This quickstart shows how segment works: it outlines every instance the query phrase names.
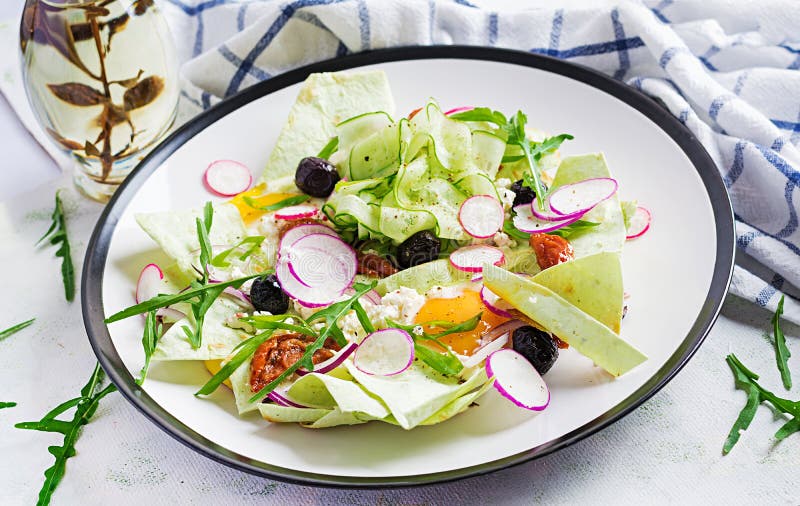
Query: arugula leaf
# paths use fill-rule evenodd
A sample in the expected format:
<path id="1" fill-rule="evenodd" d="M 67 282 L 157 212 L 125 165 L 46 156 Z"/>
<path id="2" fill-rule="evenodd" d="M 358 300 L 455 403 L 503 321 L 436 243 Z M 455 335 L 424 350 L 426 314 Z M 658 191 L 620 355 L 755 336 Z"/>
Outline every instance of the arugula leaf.
<path id="1" fill-rule="evenodd" d="M 375 333 L 375 329 L 367 314 L 365 310 L 357 299 L 353 304 L 353 308 L 361 325 L 367 334 Z"/>
<path id="2" fill-rule="evenodd" d="M 0 402 L 0 409 L 15 407 L 18 404 L 15 402 Z"/>
<path id="3" fill-rule="evenodd" d="M 550 234 L 559 236 L 565 238 L 565 239 L 577 234 L 584 232 L 601 224 L 599 223 L 582 220 L 578 220 L 570 224 L 548 233 Z"/>
<path id="4" fill-rule="evenodd" d="M 306 321 L 298 316 L 286 314 L 280 315 L 261 315 L 247 316 L 240 318 L 240 321 L 252 325 L 255 329 L 264 330 L 270 330 L 281 329 L 307 335 L 312 337 L 316 337 L 317 333 L 309 327 Z M 300 325 L 296 325 L 284 322 L 288 319 L 301 321 Z"/>
<path id="5" fill-rule="evenodd" d="M 793 401 L 778 397 L 773 393 L 763 388 L 757 381 L 759 376 L 744 366 L 735 355 L 731 354 L 725 358 L 734 375 L 736 386 L 747 393 L 748 399 L 746 404 L 735 421 L 723 447 L 723 454 L 728 454 L 739 440 L 740 433 L 748 428 L 754 417 L 760 403 L 769 402 L 775 409 L 792 417 L 775 435 L 776 439 L 781 440 L 793 433 L 800 431 L 800 401 Z"/>
<path id="6" fill-rule="evenodd" d="M 792 387 L 791 373 L 788 366 L 788 360 L 791 354 L 786 344 L 785 336 L 780 325 L 780 319 L 783 313 L 784 302 L 785 296 L 782 295 L 777 307 L 776 311 L 772 318 L 771 322 L 773 326 L 773 335 L 775 343 L 775 348 L 777 364 L 784 387 L 788 390 Z"/>
<path id="7" fill-rule="evenodd" d="M 140 372 L 140 377 L 136 380 L 137 384 L 142 385 L 144 381 L 148 371 L 152 356 L 156 348 L 157 343 L 162 334 L 162 325 L 157 323 L 156 310 L 152 310 L 147 313 L 142 340 L 142 343 L 145 355 L 145 362 Z"/>
<path id="8" fill-rule="evenodd" d="M 65 215 L 59 189 L 55 195 L 55 207 L 51 217 L 52 223 L 48 230 L 36 243 L 38 244 L 47 239 L 51 245 L 60 245 L 55 255 L 62 258 L 62 263 L 61 268 L 65 297 L 68 302 L 72 302 L 75 295 L 75 278 L 74 267 L 71 256 L 70 247 L 67 231 Z"/>
<path id="9" fill-rule="evenodd" d="M 454 375 L 460 373 L 463 369 L 463 365 L 460 360 L 451 353 L 453 352 L 441 353 L 437 352 L 425 346 L 415 342 L 414 347 L 415 355 L 432 368 L 444 375 Z"/>
<path id="10" fill-rule="evenodd" d="M 97 364 L 87 384 L 82 388 L 80 397 L 64 402 L 37 422 L 22 422 L 15 425 L 15 428 L 60 433 L 64 435 L 62 446 L 51 446 L 47 449 L 55 458 L 54 464 L 44 472 L 45 480 L 39 494 L 37 505 L 48 505 L 53 493 L 63 477 L 66 469 L 66 461 L 76 454 L 75 445 L 80 435 L 80 428 L 89 422 L 99 406 L 99 401 L 108 394 L 115 391 L 116 387 L 111 383 L 104 388 L 100 389 L 104 376 L 102 368 Z M 68 421 L 54 419 L 72 406 L 77 408 L 72 419 Z"/>
<path id="11" fill-rule="evenodd" d="M 245 196 L 244 199 L 245 203 L 252 208 L 263 211 L 271 212 L 279 210 L 286 207 L 303 203 L 310 199 L 310 196 L 306 195 L 296 195 L 285 199 L 273 204 L 263 206 L 259 206 L 255 198 Z"/>
<path id="12" fill-rule="evenodd" d="M 501 127 L 505 127 L 508 123 L 507 119 L 501 112 L 485 107 L 479 107 L 453 114 L 447 117 L 456 120 L 464 121 L 483 122 L 481 121 L 489 122 Z"/>
<path id="13" fill-rule="evenodd" d="M 503 227 L 503 232 L 514 239 L 527 242 L 530 238 L 531 234 L 523 232 L 518 229 L 513 225 L 513 221 L 509 219 L 504 222 Z"/>
<path id="14" fill-rule="evenodd" d="M 438 333 L 429 335 L 425 333 L 422 335 L 427 335 L 429 339 L 437 339 L 450 334 L 474 330 L 480 321 L 483 313 L 479 312 L 474 316 L 460 323 L 450 326 L 443 331 Z M 440 322 L 432 322 L 436 324 Z"/>
<path id="15" fill-rule="evenodd" d="M 196 284 L 183 292 L 175 294 L 160 294 L 148 300 L 129 307 L 112 315 L 105 319 L 105 323 L 112 323 L 129 317 L 148 312 L 152 310 L 170 306 L 179 302 L 183 302 L 198 297 L 206 292 L 210 292 L 209 296 L 212 300 L 217 298 L 222 291 L 227 287 L 240 288 L 244 282 L 265 275 L 263 274 L 255 274 L 223 282 L 205 285 L 200 286 Z"/>
<path id="16" fill-rule="evenodd" d="M 35 321 L 35 317 L 31 319 L 12 326 L 4 330 L 0 331 L 0 341 L 1 341 L 20 331 L 29 326 Z"/>
<path id="17" fill-rule="evenodd" d="M 337 151 L 339 143 L 339 139 L 338 136 L 333 136 L 329 141 L 322 149 L 317 156 L 319 158 L 328 159 L 333 153 Z"/>
<path id="18" fill-rule="evenodd" d="M 210 264 L 213 266 L 222 268 L 230 266 L 232 264 L 226 260 L 233 252 L 245 245 L 249 245 L 249 248 L 244 251 L 238 258 L 240 261 L 244 261 L 258 249 L 266 238 L 263 236 L 248 236 L 243 239 L 232 247 L 219 253 L 211 259 Z"/>
<path id="19" fill-rule="evenodd" d="M 369 284 L 355 283 L 353 287 L 356 293 L 348 299 L 333 304 L 312 315 L 307 321 L 312 322 L 324 319 L 327 326 L 320 332 L 316 340 L 307 347 L 302 357 L 296 362 L 290 366 L 280 375 L 250 398 L 249 402 L 257 402 L 266 394 L 270 392 L 286 378 L 295 372 L 298 368 L 302 367 L 309 371 L 313 371 L 314 367 L 312 359 L 315 352 L 321 348 L 328 337 L 336 337 L 337 341 L 343 338 L 341 331 L 336 325 L 339 319 L 350 311 L 361 296 L 374 288 L 377 282 Z M 345 344 L 340 341 L 340 345 Z"/>
<path id="20" fill-rule="evenodd" d="M 194 395 L 198 396 L 203 395 L 208 395 L 213 392 L 241 366 L 249 357 L 253 355 L 260 345 L 267 341 L 273 334 L 273 330 L 258 334 L 243 341 L 235 348 L 236 353 L 228 360 L 224 364 L 220 370 L 199 390 Z"/>

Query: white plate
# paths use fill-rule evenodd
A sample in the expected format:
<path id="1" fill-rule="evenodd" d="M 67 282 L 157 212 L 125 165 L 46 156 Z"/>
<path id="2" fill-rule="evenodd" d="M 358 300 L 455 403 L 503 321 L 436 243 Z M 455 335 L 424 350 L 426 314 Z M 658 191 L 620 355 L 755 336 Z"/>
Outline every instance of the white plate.
<path id="1" fill-rule="evenodd" d="M 729 282 L 733 255 L 733 223 L 729 201 L 714 165 L 692 135 L 656 103 L 624 85 L 592 71 L 544 57 L 503 50 L 446 47 L 400 49 L 363 54 L 314 65 L 255 86 L 194 119 L 153 152 L 121 188 L 99 222 L 87 254 L 83 279 L 83 304 L 87 330 L 100 361 L 126 397 L 162 428 L 197 450 L 224 463 L 259 474 L 307 483 L 364 486 L 405 485 L 447 480 L 502 468 L 558 449 L 605 426 L 632 410 L 666 383 L 694 352 L 715 318 Z M 538 416 L 519 410 L 491 391 L 475 407 L 445 423 L 409 431 L 379 423 L 314 431 L 295 425 L 270 425 L 254 414 L 240 418 L 235 413 L 232 394 L 222 387 L 208 400 L 192 396 L 209 377 L 201 362 L 155 363 L 142 389 L 133 380 L 142 365 L 141 319 L 133 318 L 106 327 L 102 317 L 131 305 L 136 276 L 143 265 L 159 257 L 155 246 L 133 221 L 134 213 L 198 207 L 214 198 L 204 189 L 201 176 L 209 161 L 227 158 L 245 163 L 257 174 L 264 165 L 303 80 L 308 73 L 365 66 L 387 72 L 400 115 L 435 96 L 445 109 L 463 105 L 482 105 L 508 112 L 526 110 L 530 125 L 551 133 L 570 132 L 576 138 L 562 146 L 563 155 L 602 151 L 620 183 L 622 199 L 636 199 L 651 209 L 654 221 L 648 234 L 625 245 L 624 275 L 629 307 L 621 335 L 649 356 L 648 362 L 615 381 L 573 350 L 567 350 L 546 377 L 553 396 L 549 408 Z"/>

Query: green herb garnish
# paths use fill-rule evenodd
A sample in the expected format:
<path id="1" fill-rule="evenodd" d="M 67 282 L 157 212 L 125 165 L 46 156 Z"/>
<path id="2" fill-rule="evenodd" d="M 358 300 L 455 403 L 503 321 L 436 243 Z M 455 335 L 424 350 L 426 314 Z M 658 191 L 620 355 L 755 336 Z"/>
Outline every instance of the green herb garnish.
<path id="1" fill-rule="evenodd" d="M 51 245 L 60 245 L 56 252 L 56 257 L 62 257 L 61 271 L 66 301 L 73 301 L 75 294 L 75 273 L 70 251 L 70 246 L 67 232 L 65 216 L 59 190 L 55 195 L 55 206 L 52 216 L 52 224 L 45 234 L 39 239 L 38 244 L 47 239 Z"/>
<path id="2" fill-rule="evenodd" d="M 152 310 L 147 313 L 143 335 L 142 339 L 142 343 L 145 355 L 145 362 L 141 370 L 139 379 L 137 380 L 137 384 L 141 385 L 144 381 L 148 371 L 152 356 L 155 350 L 157 344 L 162 334 L 163 328 L 161 324 L 157 322 L 156 314 L 156 310 Z"/>
<path id="3" fill-rule="evenodd" d="M 303 203 L 310 199 L 310 196 L 306 195 L 296 195 L 285 199 L 270 205 L 260 206 L 254 198 L 245 196 L 244 199 L 245 203 L 252 208 L 262 211 L 270 212 L 279 210 L 283 208 Z"/>
<path id="4" fill-rule="evenodd" d="M 338 136 L 334 136 L 336 137 L 331 138 L 328 143 L 324 146 L 317 156 L 319 158 L 327 159 L 338 149 L 339 141 Z"/>
<path id="5" fill-rule="evenodd" d="M 473 330 L 478 325 L 482 316 L 482 312 L 462 322 L 456 323 L 444 321 L 431 321 L 418 324 L 411 324 L 407 325 L 387 320 L 388 326 L 408 331 L 414 341 L 415 355 L 432 368 L 444 375 L 452 375 L 457 374 L 463 370 L 463 365 L 451 350 L 439 340 L 446 335 Z M 444 350 L 442 354 L 437 352 L 424 345 L 420 344 L 417 340 L 433 341 Z M 431 333 L 424 327 L 437 327 L 445 329 L 437 333 Z M 421 333 L 414 332 L 418 327 L 422 329 Z"/>
<path id="6" fill-rule="evenodd" d="M 739 440 L 741 432 L 747 429 L 754 418 L 759 404 L 767 401 L 778 411 L 789 415 L 793 417 L 779 429 L 774 437 L 779 441 L 800 430 L 800 401 L 792 401 L 778 397 L 771 392 L 765 389 L 757 382 L 759 376 L 744 366 L 735 355 L 731 354 L 725 358 L 733 373 L 737 388 L 744 390 L 747 394 L 747 401 L 733 425 L 723 447 L 723 454 L 728 454 Z"/>
<path id="7" fill-rule="evenodd" d="M 80 396 L 64 402 L 46 414 L 41 420 L 34 422 L 22 422 L 15 425 L 15 428 L 48 432 L 56 432 L 64 435 L 62 446 L 51 446 L 47 449 L 55 458 L 55 463 L 44 472 L 45 480 L 39 494 L 38 505 L 48 505 L 53 493 L 63 477 L 66 469 L 66 460 L 76 454 L 75 444 L 80 434 L 80 428 L 88 423 L 98 408 L 99 401 L 117 388 L 111 383 L 104 388 L 100 389 L 104 376 L 102 368 L 97 364 L 87 384 L 82 388 Z M 76 409 L 73 418 L 68 421 L 55 418 L 74 406 Z"/>
<path id="8" fill-rule="evenodd" d="M 0 409 L 9 408 L 15 407 L 17 404 L 16 402 L 0 402 Z"/>
<path id="9" fill-rule="evenodd" d="M 4 330 L 0 331 L 0 341 L 5 339 L 27 327 L 34 323 L 35 318 L 31 319 L 12 326 Z"/>
<path id="10" fill-rule="evenodd" d="M 775 348 L 777 364 L 784 387 L 788 390 L 792 387 L 791 373 L 788 367 L 788 360 L 791 354 L 786 344 L 786 339 L 780 325 L 780 319 L 783 313 L 784 302 L 785 296 L 782 295 L 777 307 L 776 311 L 772 318 L 771 322 L 773 326 L 773 336 L 775 343 Z"/>
<path id="11" fill-rule="evenodd" d="M 199 390 L 194 395 L 208 395 L 215 391 L 222 383 L 232 375 L 235 370 L 251 356 L 255 353 L 259 346 L 272 336 L 274 330 L 270 330 L 266 332 L 260 333 L 241 342 L 236 348 L 233 357 L 226 361 L 220 370 Z"/>
<path id="12" fill-rule="evenodd" d="M 548 152 L 558 148 L 563 141 L 574 137 L 568 134 L 563 134 L 545 139 L 541 142 L 534 142 L 527 139 L 525 128 L 527 121 L 527 117 L 522 111 L 518 111 L 509 120 L 501 112 L 482 107 L 458 113 L 448 116 L 452 119 L 464 121 L 483 121 L 490 122 L 498 126 L 507 136 L 506 145 L 518 146 L 522 151 L 522 156 L 504 157 L 502 163 L 507 163 L 525 159 L 530 170 L 530 172 L 523 175 L 527 185 L 536 192 L 536 202 L 539 209 L 544 210 L 544 196 L 546 192 L 541 179 L 541 170 L 538 163 L 542 156 Z"/>
<path id="13" fill-rule="evenodd" d="M 550 234 L 560 236 L 566 239 L 572 236 L 586 231 L 600 225 L 600 223 L 582 220 L 578 220 L 573 223 L 560 228 L 554 231 L 548 232 Z"/>
<path id="14" fill-rule="evenodd" d="M 313 314 L 307 321 L 310 323 L 321 320 L 325 320 L 325 326 L 319 334 L 314 342 L 307 346 L 303 355 L 299 360 L 290 366 L 280 375 L 250 398 L 249 402 L 257 402 L 270 392 L 286 378 L 295 372 L 298 368 L 302 367 L 309 371 L 313 371 L 314 365 L 312 360 L 314 353 L 322 347 L 327 338 L 331 337 L 335 339 L 340 346 L 346 343 L 341 331 L 336 324 L 340 318 L 352 310 L 354 305 L 364 294 L 373 289 L 376 283 L 369 284 L 355 283 L 353 287 L 356 293 L 346 300 L 335 303 Z"/>
<path id="15" fill-rule="evenodd" d="M 245 260 L 256 251 L 257 251 L 265 239 L 265 236 L 248 236 L 243 239 L 232 247 L 221 252 L 212 258 L 210 262 L 212 266 L 223 268 L 228 267 L 232 264 L 226 260 L 234 252 L 244 246 L 249 246 L 238 258 L 241 262 Z"/>

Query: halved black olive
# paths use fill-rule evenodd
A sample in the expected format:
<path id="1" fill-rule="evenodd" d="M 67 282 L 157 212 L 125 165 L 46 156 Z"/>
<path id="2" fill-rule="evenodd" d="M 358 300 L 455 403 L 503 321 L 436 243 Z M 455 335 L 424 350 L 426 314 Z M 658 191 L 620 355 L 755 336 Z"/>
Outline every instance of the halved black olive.
<path id="1" fill-rule="evenodd" d="M 295 183 L 298 188 L 305 193 L 311 196 L 321 198 L 328 197 L 333 191 L 336 184 L 340 179 L 339 175 L 335 167 L 327 160 L 316 157 L 306 157 L 300 161 L 296 170 L 295 179 Z"/>
<path id="2" fill-rule="evenodd" d="M 535 368 L 542 375 L 549 371 L 558 358 L 559 352 L 556 344 L 549 333 L 536 328 L 532 326 L 524 326 L 515 330 L 512 335 L 513 349 L 525 357 Z"/>
<path id="3" fill-rule="evenodd" d="M 256 278 L 251 287 L 250 292 L 250 300 L 256 310 L 261 311 L 267 311 L 274 315 L 287 313 L 289 305 L 289 297 L 282 289 L 277 278 L 273 273 L 264 277 Z"/>
<path id="4" fill-rule="evenodd" d="M 403 268 L 408 268 L 438 259 L 441 247 L 441 243 L 434 233 L 429 230 L 424 230 L 414 234 L 401 243 L 398 248 L 398 264 Z"/>

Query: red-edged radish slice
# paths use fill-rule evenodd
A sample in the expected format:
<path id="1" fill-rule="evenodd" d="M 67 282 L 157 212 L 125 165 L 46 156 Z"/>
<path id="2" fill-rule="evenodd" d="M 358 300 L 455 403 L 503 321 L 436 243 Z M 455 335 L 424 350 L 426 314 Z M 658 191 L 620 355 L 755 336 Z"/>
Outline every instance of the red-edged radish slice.
<path id="1" fill-rule="evenodd" d="M 230 298 L 245 309 L 253 309 L 253 306 L 248 296 L 242 291 L 233 287 L 229 286 L 224 289 L 222 293 L 232 297 Z"/>
<path id="2" fill-rule="evenodd" d="M 304 408 L 310 407 L 296 402 L 290 399 L 286 390 L 280 391 L 276 389 L 267 394 L 267 398 L 274 402 L 274 403 L 278 405 L 287 407 Z"/>
<path id="3" fill-rule="evenodd" d="M 275 212 L 275 218 L 285 220 L 295 220 L 315 217 L 319 211 L 316 207 L 310 204 L 299 204 L 301 205 L 289 206 Z"/>
<path id="4" fill-rule="evenodd" d="M 335 354 L 327 360 L 315 365 L 313 371 L 307 371 L 306 369 L 302 368 L 297 369 L 296 373 L 301 376 L 311 373 L 325 374 L 333 370 L 338 367 L 355 351 L 358 346 L 355 342 L 349 342 L 344 346 Z"/>
<path id="5" fill-rule="evenodd" d="M 461 112 L 468 111 L 474 109 L 474 107 L 470 106 L 464 106 L 460 107 L 457 107 L 449 110 L 444 113 L 447 116 Z"/>
<path id="6" fill-rule="evenodd" d="M 458 220 L 462 227 L 470 236 L 482 239 L 492 237 L 502 227 L 504 218 L 504 210 L 502 205 L 498 199 L 490 195 L 475 195 L 465 200 L 460 207 L 458 215 Z"/>
<path id="7" fill-rule="evenodd" d="M 649 210 L 642 206 L 638 206 L 630 219 L 630 226 L 628 229 L 626 239 L 630 240 L 641 236 L 649 230 L 651 221 L 651 214 Z"/>
<path id="8" fill-rule="evenodd" d="M 545 203 L 546 210 L 542 211 L 538 207 L 535 200 L 530 203 L 532 215 L 540 221 L 553 222 L 559 222 L 576 217 L 580 218 L 587 211 L 582 211 L 570 214 L 571 215 L 563 215 L 555 213 L 550 206 L 549 199 L 547 199 Z"/>
<path id="9" fill-rule="evenodd" d="M 157 264 L 152 263 L 145 266 L 140 273 L 137 283 L 135 295 L 136 304 L 143 302 L 152 298 L 159 294 L 163 285 L 162 281 L 164 276 L 163 272 Z"/>
<path id="10" fill-rule="evenodd" d="M 279 253 L 296 242 L 297 240 L 306 235 L 315 234 L 325 234 L 338 237 L 337 233 L 329 227 L 319 224 L 306 224 L 296 226 L 285 232 L 279 243 Z"/>
<path id="11" fill-rule="evenodd" d="M 173 323 L 183 319 L 187 316 L 182 312 L 172 308 L 168 307 L 163 307 L 165 308 L 160 308 L 156 311 L 156 315 L 162 318 L 165 323 Z"/>
<path id="12" fill-rule="evenodd" d="M 414 359 L 414 343 L 410 334 L 403 329 L 390 328 L 375 331 L 364 338 L 355 353 L 353 361 L 356 368 L 368 375 L 393 376 L 401 373 L 410 367 Z"/>
<path id="13" fill-rule="evenodd" d="M 511 318 L 512 314 L 508 310 L 512 307 L 493 292 L 485 286 L 480 290 L 480 297 L 483 303 L 489 310 L 498 315 L 504 317 Z"/>
<path id="14" fill-rule="evenodd" d="M 505 260 L 503 252 L 498 248 L 485 245 L 473 245 L 460 248 L 452 252 L 449 257 L 449 261 L 456 269 L 467 272 L 482 272 L 483 266 L 487 263 L 498 265 L 502 264 Z"/>
<path id="15" fill-rule="evenodd" d="M 275 270 L 276 275 L 283 290 L 300 304 L 305 307 L 314 308 L 327 306 L 337 300 L 341 295 L 341 290 L 326 286 L 320 287 L 310 287 L 303 284 L 293 275 L 288 266 L 288 260 L 284 257 L 278 260 Z"/>
<path id="16" fill-rule="evenodd" d="M 218 195 L 225 197 L 229 197 L 234 196 L 249 189 L 252 182 L 252 175 L 250 169 L 246 166 L 238 162 L 231 160 L 218 160 L 211 163 L 207 168 L 204 174 L 203 179 L 204 183 L 209 190 Z"/>
<path id="17" fill-rule="evenodd" d="M 478 365 L 492 353 L 501 349 L 508 343 L 510 335 L 509 331 L 504 333 L 489 343 L 474 351 L 472 355 L 462 360 L 462 364 L 466 369 Z"/>
<path id="18" fill-rule="evenodd" d="M 498 392 L 516 405 L 525 409 L 535 411 L 543 411 L 550 403 L 550 392 L 545 382 L 530 362 L 517 352 L 512 349 L 501 349 L 490 354 L 486 360 L 486 372 L 488 377 L 495 380 L 493 385 Z"/>
<path id="19" fill-rule="evenodd" d="M 288 249 L 284 250 L 284 256 L 288 259 L 290 271 L 302 284 L 311 287 L 329 287 L 333 289 L 338 288 L 339 293 L 343 293 L 352 283 L 357 271 L 357 256 L 352 247 L 337 237 L 326 234 L 310 234 L 302 237 L 293 243 Z"/>
<path id="20" fill-rule="evenodd" d="M 373 305 L 381 305 L 381 296 L 377 291 L 373 289 L 363 294 L 361 301 L 365 300 L 369 301 Z M 356 293 L 353 288 L 349 288 L 345 290 L 344 294 L 350 296 L 354 295 Z"/>
<path id="21" fill-rule="evenodd" d="M 531 205 L 527 204 L 523 204 L 518 206 L 514 207 L 515 215 L 512 220 L 515 227 L 523 232 L 530 233 L 545 233 L 553 231 L 575 222 L 583 216 L 583 214 L 566 218 L 560 221 L 547 221 L 536 218 L 532 213 Z"/>
<path id="22" fill-rule="evenodd" d="M 474 283 L 481 282 L 483 281 L 483 277 L 482 273 L 476 273 L 478 274 L 474 274 L 471 278 L 470 281 Z"/>
<path id="23" fill-rule="evenodd" d="M 550 207 L 554 213 L 566 216 L 581 212 L 584 213 L 615 194 L 618 188 L 617 180 L 610 178 L 593 178 L 562 186 L 549 195 Z"/>

